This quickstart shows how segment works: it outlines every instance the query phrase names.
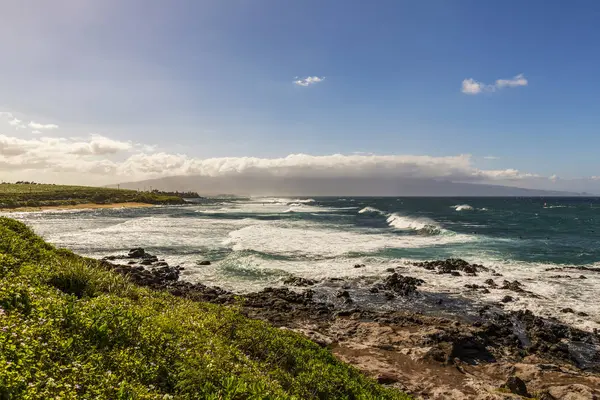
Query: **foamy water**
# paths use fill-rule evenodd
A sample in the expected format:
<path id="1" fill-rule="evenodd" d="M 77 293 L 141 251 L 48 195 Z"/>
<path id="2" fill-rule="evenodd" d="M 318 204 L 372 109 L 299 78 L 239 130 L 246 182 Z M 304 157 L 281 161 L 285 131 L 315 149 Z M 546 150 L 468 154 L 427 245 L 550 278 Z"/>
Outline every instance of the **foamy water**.
<path id="1" fill-rule="evenodd" d="M 600 312 L 594 303 L 600 294 L 600 273 L 588 271 L 545 271 L 552 267 L 573 265 L 598 266 L 600 255 L 595 245 L 600 227 L 596 219 L 597 208 L 579 204 L 574 206 L 525 204 L 516 201 L 469 199 L 469 204 L 453 202 L 449 199 L 340 199 L 254 198 L 242 201 L 218 200 L 198 205 L 109 210 L 75 210 L 67 212 L 16 213 L 11 216 L 24 221 L 50 242 L 92 257 L 121 254 L 134 247 L 143 247 L 174 265 L 186 267 L 182 278 L 244 292 L 282 284 L 283 279 L 291 274 L 307 278 L 356 277 L 384 277 L 389 267 L 401 267 L 400 272 L 426 280 L 421 291 L 467 298 L 476 302 L 497 302 L 507 294 L 516 300 L 505 304 L 506 309 L 530 309 L 539 315 L 553 316 L 583 329 L 600 328 Z M 457 256 L 492 268 L 504 276 L 498 278 L 482 271 L 477 277 L 440 275 L 406 263 L 410 261 L 438 259 Z M 503 280 L 518 280 L 539 298 L 497 289 L 487 294 L 465 290 L 465 284 L 482 284 L 489 277 L 501 285 Z M 568 307 L 590 315 L 586 317 L 559 312 Z M 211 266 L 197 266 L 200 260 L 211 260 Z M 569 275 L 575 279 L 553 278 L 554 275 Z M 365 268 L 355 269 L 353 264 L 366 264 Z M 588 279 L 577 279 L 581 274 Z"/>

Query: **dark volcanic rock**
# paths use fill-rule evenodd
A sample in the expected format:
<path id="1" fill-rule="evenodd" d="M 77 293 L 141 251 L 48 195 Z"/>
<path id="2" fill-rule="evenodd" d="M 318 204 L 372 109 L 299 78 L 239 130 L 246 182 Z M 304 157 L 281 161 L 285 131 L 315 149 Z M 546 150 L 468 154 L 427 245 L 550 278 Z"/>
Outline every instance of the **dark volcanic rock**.
<path id="1" fill-rule="evenodd" d="M 428 270 L 435 270 L 441 274 L 451 274 L 455 276 L 460 276 L 460 271 L 468 275 L 473 276 L 477 275 L 477 271 L 489 271 L 491 270 L 479 264 L 471 264 L 464 260 L 460 259 L 448 259 L 446 260 L 442 260 L 419 262 L 413 263 L 413 265 L 424 268 Z"/>
<path id="2" fill-rule="evenodd" d="M 293 276 L 288 278 L 287 278 L 282 282 L 286 285 L 296 286 L 301 287 L 312 286 L 316 284 L 318 282 L 315 280 Z"/>
<path id="3" fill-rule="evenodd" d="M 336 297 L 339 298 L 350 298 L 350 295 L 348 291 L 344 290 L 342 291 L 340 291 L 336 292 Z"/>
<path id="4" fill-rule="evenodd" d="M 509 280 L 504 280 L 501 289 L 509 290 L 517 292 L 524 292 L 524 289 L 521 287 L 523 286 L 519 281 L 515 280 L 513 282 L 507 281 Z"/>
<path id="5" fill-rule="evenodd" d="M 354 268 L 364 268 L 365 266 L 365 264 L 356 264 L 355 263 Z"/>
<path id="6" fill-rule="evenodd" d="M 205 260 L 197 262 L 197 265 L 204 266 L 211 265 L 211 262 L 207 260 Z"/>
<path id="7" fill-rule="evenodd" d="M 506 303 L 514 301 L 514 298 L 508 295 L 506 296 L 504 296 L 501 300 L 501 302 Z"/>
<path id="8" fill-rule="evenodd" d="M 142 248 L 135 248 L 128 251 L 128 257 L 133 258 L 141 258 L 145 256 L 146 254 L 144 249 Z"/>
<path id="9" fill-rule="evenodd" d="M 406 296 L 416 292 L 418 286 L 419 286 L 425 282 L 420 279 L 412 277 L 404 276 L 397 273 L 394 273 L 386 278 L 381 286 L 383 289 L 392 291 L 403 296 Z"/>
<path id="10" fill-rule="evenodd" d="M 508 389 L 512 393 L 516 394 L 520 396 L 531 397 L 528 392 L 526 385 L 523 380 L 515 376 L 511 376 L 513 377 L 509 377 L 505 384 L 502 385 L 502 388 Z"/>
<path id="11" fill-rule="evenodd" d="M 493 288 L 497 288 L 498 286 L 494 281 L 494 280 L 490 278 L 486 280 L 483 282 Z"/>
<path id="12" fill-rule="evenodd" d="M 574 313 L 574 310 L 571 308 L 564 308 L 560 310 L 562 311 L 560 312 L 565 313 Z"/>

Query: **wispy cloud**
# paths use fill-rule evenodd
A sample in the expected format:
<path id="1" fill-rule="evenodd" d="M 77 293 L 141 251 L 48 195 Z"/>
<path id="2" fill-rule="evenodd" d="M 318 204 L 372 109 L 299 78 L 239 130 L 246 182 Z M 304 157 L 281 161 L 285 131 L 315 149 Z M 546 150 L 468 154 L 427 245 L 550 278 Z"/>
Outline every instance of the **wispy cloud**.
<path id="1" fill-rule="evenodd" d="M 497 91 L 499 89 L 510 87 L 527 86 L 528 82 L 522 73 L 510 79 L 497 79 L 494 84 L 487 84 L 480 82 L 476 81 L 472 78 L 464 79 L 462 82 L 462 87 L 461 91 L 466 94 L 473 95 L 488 92 L 488 93 Z"/>
<path id="2" fill-rule="evenodd" d="M 483 158 L 487 160 L 497 160 L 500 158 L 496 156 L 488 155 L 490 156 L 484 156 Z"/>
<path id="3" fill-rule="evenodd" d="M 325 77 L 311 76 L 308 77 L 300 79 L 294 81 L 294 84 L 305 87 L 321 82 L 325 79 Z"/>
<path id="4" fill-rule="evenodd" d="M 45 124 L 37 123 L 33 121 L 32 121 L 27 125 L 31 128 L 38 130 L 48 130 L 57 129 L 59 128 L 58 125 L 52 124 Z"/>
<path id="5" fill-rule="evenodd" d="M 34 130 L 30 133 L 35 134 L 41 134 L 42 132 L 38 130 Z"/>

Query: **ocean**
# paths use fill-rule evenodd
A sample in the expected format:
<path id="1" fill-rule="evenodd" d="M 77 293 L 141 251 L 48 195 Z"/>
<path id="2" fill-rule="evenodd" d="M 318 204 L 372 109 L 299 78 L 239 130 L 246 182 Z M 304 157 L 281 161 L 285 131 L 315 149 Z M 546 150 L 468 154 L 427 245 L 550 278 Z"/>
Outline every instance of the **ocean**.
<path id="1" fill-rule="evenodd" d="M 126 253 L 129 248 L 142 247 L 173 265 L 184 266 L 183 279 L 240 292 L 256 291 L 266 287 L 283 285 L 283 280 L 291 275 L 313 279 L 346 278 L 351 289 L 369 284 L 389 274 L 385 269 L 400 267 L 398 272 L 426 280 L 419 290 L 426 295 L 455 299 L 455 304 L 469 304 L 473 307 L 497 302 L 509 293 L 516 300 L 503 305 L 508 310 L 529 309 L 541 316 L 554 317 L 584 330 L 600 328 L 600 309 L 597 302 L 600 297 L 600 198 L 342 198 L 279 198 L 201 199 L 184 206 L 160 206 L 148 208 L 53 211 L 7 214 L 26 223 L 49 242 L 82 255 L 98 258 Z M 460 258 L 492 268 L 503 277 L 481 272 L 477 277 L 440 275 L 413 265 L 411 261 Z M 466 289 L 465 284 L 482 284 L 489 277 L 501 284 L 503 280 L 517 280 L 536 297 L 497 289 L 484 293 Z M 366 295 L 360 300 L 375 307 L 403 307 L 403 302 L 385 302 Z M 588 267 L 584 269 L 548 270 L 573 266 Z M 202 260 L 212 261 L 210 266 L 197 265 Z M 561 312 L 569 307 L 582 314 Z M 354 268 L 354 264 L 364 264 L 365 268 Z M 318 286 L 327 292 L 327 283 Z"/>

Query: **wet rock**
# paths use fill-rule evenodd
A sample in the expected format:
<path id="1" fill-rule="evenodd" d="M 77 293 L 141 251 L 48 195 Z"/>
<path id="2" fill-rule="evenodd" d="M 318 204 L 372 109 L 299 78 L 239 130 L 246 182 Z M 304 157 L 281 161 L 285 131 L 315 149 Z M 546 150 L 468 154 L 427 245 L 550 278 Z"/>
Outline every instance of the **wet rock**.
<path id="1" fill-rule="evenodd" d="M 564 308 L 560 310 L 562 313 L 575 313 L 575 311 L 571 308 Z"/>
<path id="2" fill-rule="evenodd" d="M 417 289 L 417 287 L 424 283 L 424 281 L 420 279 L 412 277 L 404 276 L 397 273 L 394 273 L 385 279 L 382 285 L 383 289 L 392 291 L 403 296 L 406 296 L 415 293 Z"/>
<path id="3" fill-rule="evenodd" d="M 498 286 L 494 281 L 494 280 L 490 278 L 486 280 L 485 279 L 484 283 L 493 288 L 499 287 Z"/>
<path id="4" fill-rule="evenodd" d="M 136 261 L 130 261 L 126 264 L 131 265 L 136 264 Z"/>
<path id="5" fill-rule="evenodd" d="M 375 287 L 371 287 L 369 290 L 370 293 L 379 293 L 379 288 L 374 286 Z"/>
<path id="6" fill-rule="evenodd" d="M 514 301 L 514 298 L 508 295 L 506 296 L 504 296 L 501 300 L 502 303 L 506 303 Z"/>
<path id="7" fill-rule="evenodd" d="M 580 274 L 579 279 L 587 279 L 587 277 L 583 275 L 581 275 Z"/>
<path id="8" fill-rule="evenodd" d="M 502 388 L 508 389 L 511 393 L 526 397 L 531 397 L 528 392 L 525 382 L 521 379 L 515 376 L 507 378 L 509 379 L 502 385 Z"/>
<path id="9" fill-rule="evenodd" d="M 429 270 L 435 270 L 441 274 L 451 274 L 455 276 L 460 276 L 460 271 L 471 276 L 476 276 L 478 271 L 489 271 L 489 269 L 481 265 L 475 264 L 471 264 L 464 260 L 460 259 L 448 259 L 446 260 L 442 260 L 419 262 L 413 263 L 413 265 Z"/>
<path id="10" fill-rule="evenodd" d="M 312 286 L 316 284 L 318 282 L 315 280 L 293 276 L 288 278 L 287 278 L 282 282 L 286 285 L 296 286 L 301 287 Z"/>
<path id="11" fill-rule="evenodd" d="M 522 292 L 525 290 L 521 287 L 523 286 L 519 281 L 515 280 L 511 282 L 507 280 L 504 280 L 501 289 L 514 291 L 517 292 Z"/>
<path id="12" fill-rule="evenodd" d="M 212 265 L 211 264 L 211 262 L 207 260 L 205 260 L 197 262 L 197 265 L 204 266 Z"/>
<path id="13" fill-rule="evenodd" d="M 338 298 L 350 298 L 350 295 L 348 291 L 346 290 L 342 290 L 344 291 L 340 291 L 336 292 L 335 296 Z"/>
<path id="14" fill-rule="evenodd" d="M 142 248 L 135 248 L 128 251 L 128 257 L 133 258 L 141 258 L 145 256 L 146 254 L 144 249 Z"/>
<path id="15" fill-rule="evenodd" d="M 354 268 L 364 268 L 365 266 L 365 264 L 356 264 L 355 263 Z"/>
<path id="16" fill-rule="evenodd" d="M 584 312 L 577 312 L 577 314 L 578 316 L 587 317 L 590 315 Z"/>
<path id="17" fill-rule="evenodd" d="M 395 271 L 395 269 L 393 268 L 388 268 L 384 271 L 391 273 L 394 273 Z"/>

